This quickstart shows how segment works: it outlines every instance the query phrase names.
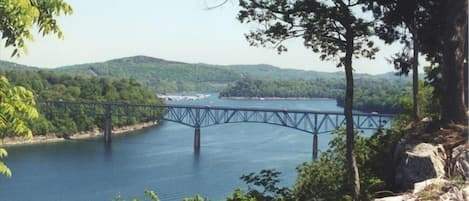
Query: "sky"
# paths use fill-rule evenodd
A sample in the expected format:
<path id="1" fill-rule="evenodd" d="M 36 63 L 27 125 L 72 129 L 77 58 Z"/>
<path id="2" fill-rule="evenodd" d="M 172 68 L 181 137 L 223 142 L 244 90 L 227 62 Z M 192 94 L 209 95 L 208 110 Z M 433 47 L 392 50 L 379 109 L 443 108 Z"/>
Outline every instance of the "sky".
<path id="1" fill-rule="evenodd" d="M 133 1 L 123 0 L 65 0 L 74 8 L 74 13 L 69 16 L 62 16 L 58 18 L 59 23 L 65 36 L 63 41 L 54 36 L 35 36 L 35 41 L 26 43 L 30 52 L 17 58 L 10 58 L 11 48 L 0 48 L 0 59 L 28 65 L 50 68 L 68 65 L 95 62 L 100 62 L 116 58 L 142 55 L 177 61 L 192 63 L 204 63 L 225 65 L 232 64 L 269 64 L 284 68 L 289 68 L 332 72 L 344 70 L 336 67 L 336 61 L 320 61 L 319 55 L 304 47 L 300 39 L 295 39 L 285 42 L 289 51 L 279 55 L 276 50 L 268 48 L 250 47 L 243 35 L 250 30 L 255 29 L 257 25 L 242 24 L 235 18 L 239 9 L 236 0 L 229 1 L 226 5 L 207 11 L 208 6 L 214 5 L 223 0 L 137 0 Z M 377 40 L 377 44 L 381 51 L 377 55 L 375 60 L 359 59 L 354 60 L 355 72 L 375 74 L 393 71 L 393 66 L 385 60 L 400 49 L 398 45 L 388 46 Z"/>

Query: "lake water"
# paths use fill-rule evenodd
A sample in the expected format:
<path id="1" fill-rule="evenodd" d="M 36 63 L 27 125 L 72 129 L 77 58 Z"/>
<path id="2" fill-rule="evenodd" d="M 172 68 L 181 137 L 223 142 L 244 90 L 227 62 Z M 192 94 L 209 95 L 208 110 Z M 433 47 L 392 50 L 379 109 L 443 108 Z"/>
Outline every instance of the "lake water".
<path id="1" fill-rule="evenodd" d="M 155 190 L 163 201 L 180 200 L 185 197 L 200 194 L 213 200 L 221 200 L 231 193 L 236 187 L 246 188 L 245 184 L 238 178 L 242 175 L 266 169 L 275 169 L 282 172 L 282 184 L 291 186 L 296 178 L 296 166 L 312 159 L 312 138 L 310 134 L 287 128 L 265 124 L 224 124 L 201 129 L 201 150 L 199 154 L 193 153 L 193 141 L 194 129 L 176 123 L 164 122 L 158 126 L 126 135 L 114 136 L 111 146 L 105 146 L 102 138 L 13 147 L 8 148 L 9 155 L 6 162 L 13 172 L 13 177 L 8 179 L 0 175 L 0 201 L 108 201 L 120 194 L 123 198 L 143 197 L 143 190 L 148 189 Z M 208 105 L 239 106 L 334 111 L 343 111 L 336 105 L 335 100 L 326 99 L 308 100 L 220 100 L 213 94 L 210 98 L 202 100 L 172 102 L 172 103 Z M 330 137 L 329 135 L 319 135 L 319 150 L 325 150 Z"/>

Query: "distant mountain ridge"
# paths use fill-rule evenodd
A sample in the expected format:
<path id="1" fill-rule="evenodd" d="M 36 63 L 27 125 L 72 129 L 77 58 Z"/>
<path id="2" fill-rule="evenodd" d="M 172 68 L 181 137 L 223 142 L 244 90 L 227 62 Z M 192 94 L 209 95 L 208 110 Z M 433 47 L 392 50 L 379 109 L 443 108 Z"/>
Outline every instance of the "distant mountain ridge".
<path id="1" fill-rule="evenodd" d="M 229 83 L 236 81 L 244 77 L 253 77 L 271 79 L 301 79 L 306 80 L 323 78 L 324 79 L 341 79 L 345 76 L 343 72 L 326 72 L 292 69 L 287 69 L 265 64 L 247 65 L 249 64 L 229 65 L 218 65 L 199 63 L 188 63 L 168 60 L 140 55 L 138 56 L 126 57 L 113 59 L 101 62 L 89 63 L 59 67 L 52 69 L 43 69 L 68 74 L 74 74 L 86 76 L 124 78 L 134 79 L 147 88 L 158 93 L 188 92 L 193 91 L 201 92 L 218 91 Z M 42 68 L 35 67 L 17 64 L 10 62 L 0 61 L 0 69 L 7 70 L 41 70 Z M 391 72 L 378 75 L 361 74 L 359 73 L 354 74 L 355 78 L 400 79 L 394 73 Z"/>
<path id="2" fill-rule="evenodd" d="M 3 70 L 39 70 L 42 68 L 32 66 L 24 65 L 12 62 L 4 61 L 0 60 L 0 69 Z"/>

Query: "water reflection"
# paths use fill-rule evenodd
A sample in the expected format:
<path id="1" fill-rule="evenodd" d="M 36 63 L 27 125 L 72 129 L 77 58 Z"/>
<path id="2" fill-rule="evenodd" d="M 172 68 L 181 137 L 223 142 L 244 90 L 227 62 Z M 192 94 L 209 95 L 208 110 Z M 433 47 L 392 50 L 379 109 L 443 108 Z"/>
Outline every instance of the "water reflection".
<path id="1" fill-rule="evenodd" d="M 200 149 L 198 150 L 194 150 L 193 155 L 193 160 L 192 167 L 194 170 L 198 170 L 200 165 Z"/>
<path id="2" fill-rule="evenodd" d="M 107 162 L 108 161 L 112 160 L 112 143 L 103 143 L 104 145 L 104 158 Z"/>
<path id="3" fill-rule="evenodd" d="M 263 124 L 229 124 L 204 129 L 201 134 L 201 147 L 199 152 L 194 152 L 194 130 L 183 125 L 163 121 L 159 126 L 126 135 L 114 135 L 112 144 L 104 144 L 103 137 L 37 145 L 8 148 L 10 154 L 6 161 L 15 174 L 11 179 L 0 178 L 0 185 L 9 188 L 0 188 L 0 200 L 15 201 L 33 200 L 30 196 L 34 195 L 34 200 L 65 200 L 70 201 L 93 200 L 109 200 L 119 193 L 125 197 L 141 196 L 143 189 L 157 190 L 162 201 L 178 201 L 185 197 L 201 194 L 213 200 L 220 200 L 231 194 L 233 189 L 246 186 L 238 179 L 241 175 L 251 172 L 257 172 L 262 169 L 276 169 L 282 172 L 282 186 L 292 185 L 296 175 L 295 167 L 303 162 L 311 160 L 311 136 L 291 129 Z M 337 110 L 335 100 L 307 101 L 248 101 L 220 100 L 215 97 L 212 104 L 231 106 L 262 106 L 268 108 L 285 108 Z M 319 135 L 319 148 L 323 150 L 327 147 L 330 135 Z M 200 101 L 193 104 L 206 104 Z"/>

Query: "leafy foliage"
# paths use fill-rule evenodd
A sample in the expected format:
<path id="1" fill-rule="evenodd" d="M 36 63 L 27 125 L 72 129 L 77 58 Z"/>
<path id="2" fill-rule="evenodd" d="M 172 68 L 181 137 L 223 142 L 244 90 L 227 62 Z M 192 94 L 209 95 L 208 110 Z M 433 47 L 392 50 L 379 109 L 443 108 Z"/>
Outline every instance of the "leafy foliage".
<path id="1" fill-rule="evenodd" d="M 3 161 L 0 161 L 0 174 L 2 174 L 8 177 L 11 177 L 12 174 L 10 169 L 7 167 Z M 6 150 L 2 148 L 0 148 L 0 159 L 7 157 L 8 155 Z"/>
<path id="2" fill-rule="evenodd" d="M 345 155 L 346 147 L 344 130 L 339 130 L 333 133 L 334 138 L 329 144 L 330 148 L 322 154 L 319 160 L 314 162 L 306 163 L 298 167 L 299 176 L 294 187 L 294 192 L 297 199 L 306 201 L 335 200 L 351 200 L 352 198 L 350 186 L 347 183 L 347 175 L 345 163 Z M 362 192 L 362 200 L 369 200 L 373 197 L 372 193 L 384 186 L 382 179 L 376 176 L 367 164 L 376 151 L 372 148 L 373 138 L 369 139 L 361 136 L 356 132 L 356 138 L 355 139 L 357 162 L 360 169 Z"/>
<path id="3" fill-rule="evenodd" d="M 157 195 L 154 191 L 149 190 L 145 190 L 144 193 L 146 197 L 150 199 L 150 201 L 160 201 L 159 197 Z M 124 199 L 119 195 L 112 200 L 113 201 L 125 201 L 125 199 Z M 142 199 L 138 198 L 133 198 L 129 201 L 143 201 Z"/>
<path id="4" fill-rule="evenodd" d="M 146 90 L 138 83 L 134 80 L 122 79 L 100 78 L 94 78 L 79 76 L 62 75 L 49 71 L 0 71 L 0 75 L 5 75 L 14 83 L 34 92 L 36 99 L 41 100 L 87 101 L 114 102 L 133 102 L 147 104 L 164 104 L 162 100 L 156 97 L 156 95 Z M 32 133 L 38 135 L 55 134 L 59 136 L 67 136 L 74 133 L 82 131 L 88 131 L 103 126 L 103 121 L 101 116 L 96 116 L 85 113 L 83 108 L 74 108 L 77 110 L 56 111 L 49 108 L 41 107 L 42 105 L 38 104 L 37 109 L 40 113 L 38 119 L 25 122 L 25 124 L 32 129 Z M 113 126 L 120 126 L 132 124 L 148 120 L 144 118 L 135 117 L 127 118 L 121 117 L 119 118 L 113 118 Z M 57 114 L 46 118 L 46 115 L 49 113 Z M 160 111 L 156 117 L 159 118 L 163 111 Z M 99 109 L 95 112 L 98 114 L 103 113 Z M 30 97 L 34 98 L 31 92 Z"/>
<path id="5" fill-rule="evenodd" d="M 342 72 L 331 73 L 290 69 L 284 69 L 273 66 L 263 64 L 255 65 L 230 65 L 226 66 L 205 64 L 199 63 L 195 64 L 172 61 L 143 56 L 125 57 L 104 62 L 84 64 L 62 67 L 52 70 L 61 73 L 75 75 L 77 74 L 92 77 L 109 77 L 131 79 L 135 79 L 143 86 L 151 91 L 159 93 L 189 92 L 193 91 L 198 92 L 214 92 L 222 90 L 228 84 L 242 79 L 247 77 L 265 79 L 278 79 L 282 80 L 299 79 L 307 80 L 326 79 L 340 79 L 344 77 Z M 385 74 L 373 76 L 366 74 L 356 74 L 357 78 L 386 78 L 393 79 L 396 77 L 391 74 Z M 38 69 L 29 69 L 33 71 Z"/>
<path id="6" fill-rule="evenodd" d="M 181 201 L 209 201 L 208 199 L 201 196 L 202 195 L 197 195 L 194 197 L 185 198 Z"/>
<path id="7" fill-rule="evenodd" d="M 305 98 L 335 98 L 338 105 L 343 107 L 345 99 L 344 94 L 345 87 L 343 79 L 326 79 L 304 80 L 291 80 L 265 79 L 245 78 L 230 85 L 219 93 L 221 97 L 256 97 Z M 391 79 L 367 78 L 355 79 L 356 85 L 354 103 L 355 109 L 367 112 L 394 113 L 398 113 L 402 111 L 401 99 L 405 97 L 408 93 L 410 84 L 408 80 Z"/>
<path id="8" fill-rule="evenodd" d="M 288 50 L 283 44 L 283 41 L 293 38 L 302 38 L 304 46 L 319 54 L 322 60 L 335 60 L 338 67 L 344 66 L 346 82 L 344 112 L 346 121 L 347 145 L 347 168 L 350 176 L 348 181 L 352 187 L 354 193 L 353 200 L 360 201 L 360 187 L 359 174 L 355 157 L 354 150 L 353 119 L 352 115 L 353 105 L 353 68 L 352 64 L 353 58 L 357 58 L 361 57 L 366 58 L 373 59 L 378 50 L 374 45 L 373 41 L 369 40 L 372 33 L 371 27 L 373 23 L 362 14 L 357 14 L 354 10 L 359 10 L 366 11 L 364 1 L 360 0 L 333 0 L 329 1 L 315 0 L 302 0 L 292 1 L 276 0 L 272 1 L 256 0 L 241 0 L 240 5 L 241 9 L 237 18 L 243 23 L 255 23 L 261 25 L 245 36 L 252 46 L 272 46 L 276 48 L 279 53 Z"/>
<path id="9" fill-rule="evenodd" d="M 329 149 L 322 153 L 321 157 L 316 161 L 304 163 L 297 168 L 298 176 L 295 184 L 292 189 L 277 187 L 280 173 L 274 170 L 263 170 L 256 174 L 252 173 L 244 175 L 240 178 L 249 185 L 247 192 L 237 188 L 234 193 L 227 198 L 227 201 L 291 201 L 295 200 L 300 201 L 325 201 L 348 200 L 352 200 L 351 186 L 347 184 L 347 177 L 345 151 L 346 153 L 345 129 L 340 129 L 333 133 L 334 138 L 329 143 Z M 375 192 L 387 189 L 392 185 L 393 180 L 392 169 L 392 147 L 400 138 L 399 131 L 391 130 L 382 130 L 369 137 L 362 137 L 355 131 L 356 138 L 355 138 L 357 161 L 360 168 L 362 191 L 362 200 L 371 200 L 375 196 Z"/>
<path id="10" fill-rule="evenodd" d="M 59 68 L 54 70 L 61 73 L 74 74 L 78 74 L 90 76 L 121 78 L 138 80 L 143 86 L 154 92 L 161 93 L 196 91 L 202 92 L 207 91 L 214 91 L 227 83 L 242 78 L 241 74 L 230 70 L 206 64 L 191 64 L 179 62 L 168 61 L 160 59 L 142 56 L 131 57 L 112 60 L 100 63 L 84 64 Z"/>
<path id="11" fill-rule="evenodd" d="M 32 131 L 27 125 L 27 121 L 38 118 L 38 113 L 34 107 L 35 103 L 33 93 L 23 87 L 15 86 L 10 85 L 9 80 L 1 75 L 0 80 L 0 139 L 4 140 L 3 139 L 8 136 L 21 135 L 28 136 L 28 137 L 32 136 Z"/>
<path id="12" fill-rule="evenodd" d="M 434 119 L 438 119 L 440 114 L 439 103 L 437 96 L 434 95 L 434 89 L 431 85 L 427 84 L 421 82 L 419 85 L 419 97 L 421 97 L 420 101 L 421 115 L 424 117 L 431 117 Z M 401 100 L 401 104 L 403 109 L 401 115 L 401 120 L 404 120 L 409 121 L 411 117 L 412 111 L 412 102 L 411 97 L 407 96 L 404 96 Z"/>
<path id="13" fill-rule="evenodd" d="M 32 130 L 27 126 L 28 121 L 32 121 L 38 117 L 38 113 L 35 107 L 34 97 L 32 92 L 20 86 L 14 86 L 10 84 L 7 78 L 0 76 L 0 138 L 3 142 L 4 137 L 20 135 L 30 137 L 32 136 Z M 11 176 L 11 170 L 7 167 L 3 161 L 0 161 L 0 173 L 9 177 Z M 7 157 L 7 151 L 0 147 L 0 159 L 6 157 Z"/>
<path id="14" fill-rule="evenodd" d="M 43 35 L 54 34 L 61 38 L 64 36 L 60 29 L 55 18 L 55 17 L 63 14 L 67 15 L 72 13 L 72 9 L 70 5 L 61 0 L 0 0 L 0 11 L 2 19 L 0 22 L 0 29 L 2 33 L 2 38 L 5 39 L 5 47 L 12 46 L 14 49 L 12 56 L 19 56 L 19 49 L 27 53 L 27 47 L 24 40 L 33 40 L 33 36 L 30 31 L 34 25 L 37 25 L 39 33 Z"/>

